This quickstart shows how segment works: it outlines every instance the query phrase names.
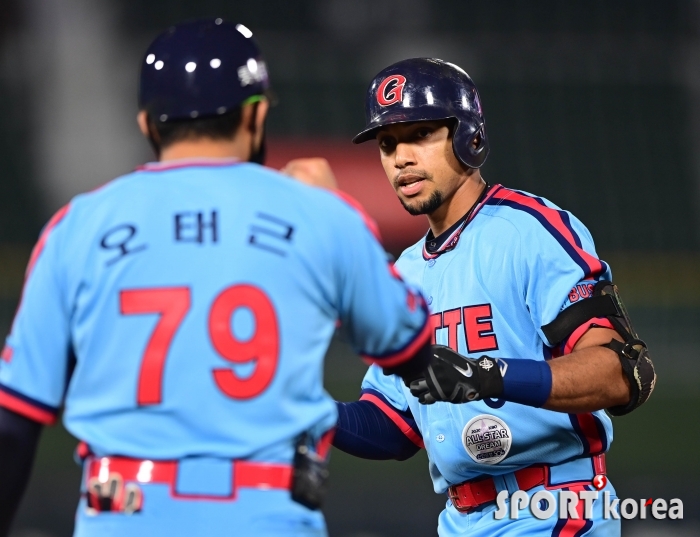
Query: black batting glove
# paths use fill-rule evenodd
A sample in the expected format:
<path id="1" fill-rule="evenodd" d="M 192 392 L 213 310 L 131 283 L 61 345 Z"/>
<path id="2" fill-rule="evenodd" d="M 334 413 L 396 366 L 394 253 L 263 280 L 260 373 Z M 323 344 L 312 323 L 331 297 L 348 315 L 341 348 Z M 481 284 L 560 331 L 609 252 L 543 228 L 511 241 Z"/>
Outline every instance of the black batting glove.
<path id="1" fill-rule="evenodd" d="M 473 359 L 462 356 L 447 346 L 439 345 L 432 345 L 432 357 L 427 367 L 420 378 L 413 379 L 408 386 L 412 394 L 423 404 L 432 404 L 438 401 L 448 402 L 458 404 L 488 398 L 499 398 L 503 392 L 503 378 L 497 360 L 484 356 L 478 359 Z"/>

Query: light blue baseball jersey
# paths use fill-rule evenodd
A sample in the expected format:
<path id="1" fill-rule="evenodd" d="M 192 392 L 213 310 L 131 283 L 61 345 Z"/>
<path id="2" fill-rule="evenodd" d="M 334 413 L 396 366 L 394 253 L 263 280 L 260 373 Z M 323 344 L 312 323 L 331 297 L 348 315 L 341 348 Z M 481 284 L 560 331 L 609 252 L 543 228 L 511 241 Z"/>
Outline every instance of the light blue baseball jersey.
<path id="1" fill-rule="evenodd" d="M 431 319 L 434 341 L 451 347 L 466 356 L 477 358 L 482 356 L 546 360 L 557 354 L 569 352 L 590 325 L 610 326 L 605 320 L 595 320 L 581 327 L 560 347 L 553 349 L 540 328 L 551 322 L 564 307 L 591 295 L 596 280 L 612 278 L 609 267 L 597 257 L 590 233 L 577 218 L 544 199 L 495 185 L 470 215 L 460 223 L 432 254 L 423 240 L 405 251 L 396 264 L 403 277 L 423 291 L 432 312 Z M 362 399 L 373 401 L 396 423 L 413 442 L 426 448 L 435 492 L 444 492 L 450 486 L 484 475 L 501 475 L 535 464 L 549 464 L 548 485 L 591 479 L 595 473 L 590 456 L 607 451 L 612 440 L 612 424 L 604 411 L 577 415 L 556 412 L 493 399 L 458 405 L 441 402 L 426 406 L 419 404 L 399 378 L 383 375 L 379 368 L 371 366 L 362 383 Z"/>
<path id="2" fill-rule="evenodd" d="M 389 366 L 401 364 L 429 339 L 428 314 L 423 299 L 398 278 L 371 230 L 373 223 L 349 201 L 325 190 L 309 187 L 262 166 L 223 159 L 148 165 L 97 190 L 76 197 L 50 220 L 33 252 L 20 305 L 0 362 L 0 405 L 43 423 L 53 423 L 62 404 L 65 427 L 98 455 L 117 454 L 139 458 L 174 459 L 195 455 L 291 462 L 295 436 L 306 430 L 318 435 L 334 426 L 337 418 L 335 403 L 322 387 L 323 357 L 339 322 L 355 347 L 369 362 Z"/>

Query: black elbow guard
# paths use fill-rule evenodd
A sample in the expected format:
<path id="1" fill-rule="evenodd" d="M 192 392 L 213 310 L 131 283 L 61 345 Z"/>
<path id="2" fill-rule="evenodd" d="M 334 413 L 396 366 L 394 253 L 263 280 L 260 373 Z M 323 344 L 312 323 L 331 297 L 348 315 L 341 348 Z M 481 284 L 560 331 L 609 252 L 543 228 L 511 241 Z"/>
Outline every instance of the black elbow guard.
<path id="1" fill-rule="evenodd" d="M 620 359 L 623 371 L 630 383 L 630 400 L 628 404 L 609 408 L 608 412 L 614 416 L 624 415 L 636 409 L 650 397 L 656 382 L 656 374 L 645 343 L 638 336 L 632 325 L 626 309 L 619 295 L 618 289 L 612 282 L 604 280 L 596 283 L 592 297 L 574 304 L 560 313 L 554 321 L 542 327 L 544 333 L 553 345 L 559 344 L 579 326 L 593 318 L 604 317 L 608 319 L 616 330 L 623 338 L 625 343 L 613 340 L 605 346 L 616 352 Z"/>
<path id="2" fill-rule="evenodd" d="M 612 416 L 620 416 L 631 412 L 644 403 L 650 396 L 655 386 L 656 380 L 656 373 L 645 343 L 638 339 L 631 339 L 624 343 L 614 339 L 606 346 L 616 352 L 620 359 L 623 371 L 629 381 L 630 387 L 630 400 L 628 404 L 612 407 L 607 409 Z"/>

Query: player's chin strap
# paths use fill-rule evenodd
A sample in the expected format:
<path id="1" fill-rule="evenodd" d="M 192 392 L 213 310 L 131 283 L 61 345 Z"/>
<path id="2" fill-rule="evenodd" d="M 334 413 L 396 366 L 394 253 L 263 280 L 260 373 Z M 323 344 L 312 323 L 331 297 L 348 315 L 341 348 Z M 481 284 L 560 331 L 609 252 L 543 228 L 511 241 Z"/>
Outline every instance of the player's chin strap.
<path id="1" fill-rule="evenodd" d="M 605 346 L 616 352 L 620 359 L 623 371 L 629 381 L 631 395 L 629 403 L 607 409 L 610 414 L 617 416 L 627 414 L 641 405 L 650 397 L 656 383 L 656 373 L 644 341 L 639 338 L 631 323 L 628 313 L 620 297 L 618 289 L 612 282 L 604 280 L 596 283 L 592 297 L 576 303 L 561 312 L 554 321 L 541 327 L 544 334 L 552 345 L 559 345 L 577 328 L 592 319 L 603 317 L 608 319 L 614 328 L 623 337 L 624 343 L 614 339 Z"/>

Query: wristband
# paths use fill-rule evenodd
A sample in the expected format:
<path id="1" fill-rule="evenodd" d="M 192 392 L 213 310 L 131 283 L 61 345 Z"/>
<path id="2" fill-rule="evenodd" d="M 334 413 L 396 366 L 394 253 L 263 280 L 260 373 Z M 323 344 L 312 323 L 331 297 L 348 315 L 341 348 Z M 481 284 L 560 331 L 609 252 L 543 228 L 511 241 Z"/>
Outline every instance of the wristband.
<path id="1" fill-rule="evenodd" d="M 507 365 L 503 380 L 503 400 L 539 408 L 545 404 L 551 394 L 552 382 L 552 375 L 550 367 L 545 360 L 515 359 L 499 359 Z"/>

